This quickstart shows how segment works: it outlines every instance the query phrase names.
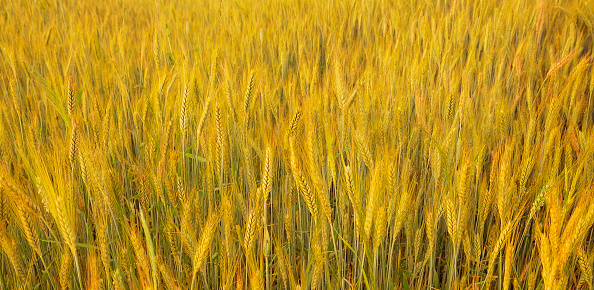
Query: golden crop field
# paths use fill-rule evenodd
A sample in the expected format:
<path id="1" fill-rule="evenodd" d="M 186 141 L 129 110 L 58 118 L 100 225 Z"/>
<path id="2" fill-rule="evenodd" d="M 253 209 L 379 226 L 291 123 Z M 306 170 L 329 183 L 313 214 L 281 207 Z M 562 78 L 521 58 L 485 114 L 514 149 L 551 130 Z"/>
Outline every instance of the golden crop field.
<path id="1" fill-rule="evenodd" d="M 518 289 L 594 289 L 594 1 L 453 0 L 341 0 L 218 0 L 132 1 L 0 0 L 0 289 Z"/>

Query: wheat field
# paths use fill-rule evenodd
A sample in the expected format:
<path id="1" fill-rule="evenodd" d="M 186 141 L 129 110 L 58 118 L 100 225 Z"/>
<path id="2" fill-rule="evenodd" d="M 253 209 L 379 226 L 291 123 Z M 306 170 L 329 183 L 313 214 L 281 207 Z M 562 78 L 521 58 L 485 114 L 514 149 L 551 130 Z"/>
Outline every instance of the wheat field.
<path id="1" fill-rule="evenodd" d="M 593 290 L 594 244 L 594 1 L 456 0 L 452 1 L 316 0 L 173 0 L 40 1 L 0 0 L 0 289 L 588 289 Z"/>

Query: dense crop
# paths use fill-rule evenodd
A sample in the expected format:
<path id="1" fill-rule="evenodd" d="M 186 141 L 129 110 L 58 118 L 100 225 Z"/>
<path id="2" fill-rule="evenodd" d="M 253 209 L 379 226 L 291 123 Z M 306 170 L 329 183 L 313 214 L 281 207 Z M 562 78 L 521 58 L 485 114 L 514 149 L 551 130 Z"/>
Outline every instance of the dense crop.
<path id="1" fill-rule="evenodd" d="M 593 1 L 458 1 L 352 1 L 267 0 L 197 1 L 34 1 L 0 0 L 0 289 L 517 289 L 592 289 L 594 260 L 594 52 L 594 5 Z"/>

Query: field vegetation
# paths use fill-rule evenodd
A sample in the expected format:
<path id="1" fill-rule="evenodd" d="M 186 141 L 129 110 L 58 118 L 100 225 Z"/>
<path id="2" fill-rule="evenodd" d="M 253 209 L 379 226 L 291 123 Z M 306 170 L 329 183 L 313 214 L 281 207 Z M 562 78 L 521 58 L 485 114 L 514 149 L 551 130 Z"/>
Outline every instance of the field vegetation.
<path id="1" fill-rule="evenodd" d="M 594 244 L 594 1 L 455 0 L 451 1 L 307 0 L 43 1 L 0 0 L 0 289 L 588 289 L 593 290 Z"/>

